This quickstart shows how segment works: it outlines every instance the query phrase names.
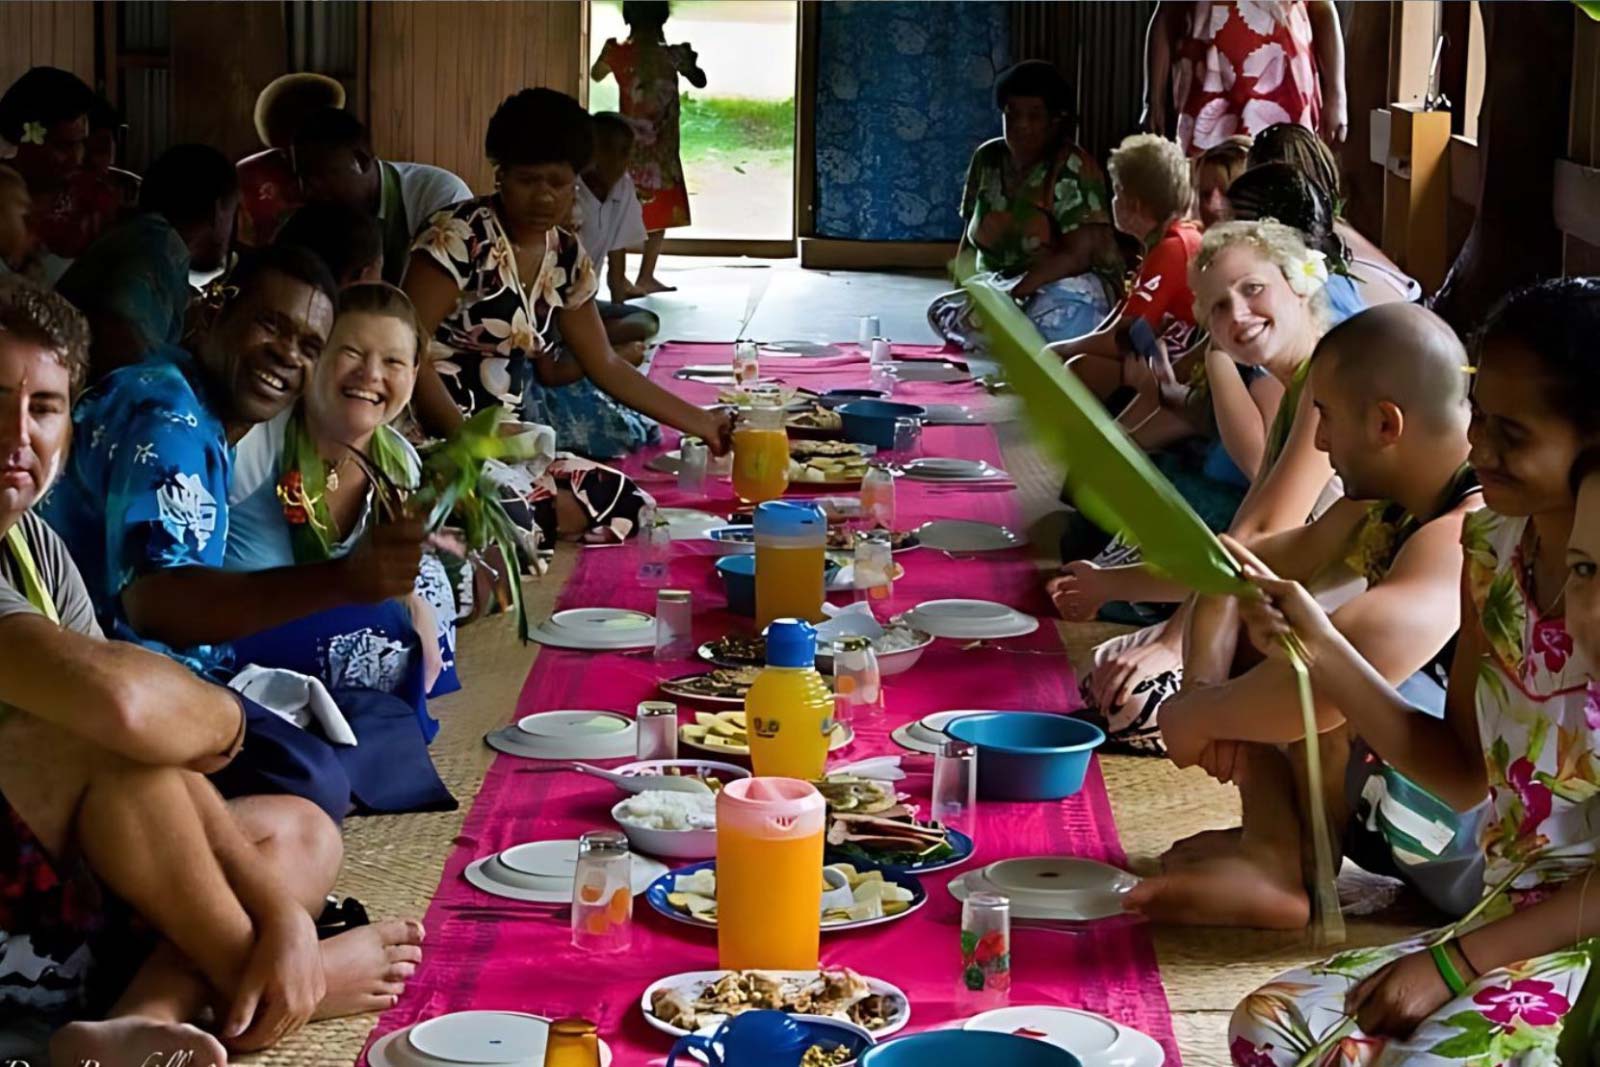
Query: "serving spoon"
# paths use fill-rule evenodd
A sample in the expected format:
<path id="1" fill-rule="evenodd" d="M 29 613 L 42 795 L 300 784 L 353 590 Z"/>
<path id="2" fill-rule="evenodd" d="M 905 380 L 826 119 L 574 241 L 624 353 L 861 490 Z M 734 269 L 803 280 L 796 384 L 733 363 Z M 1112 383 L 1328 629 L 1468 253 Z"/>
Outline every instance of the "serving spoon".
<path id="1" fill-rule="evenodd" d="M 623 775 L 584 763 L 576 762 L 570 765 L 573 770 L 608 781 L 623 791 L 635 794 L 647 791 L 659 791 L 708 794 L 712 791 L 704 781 L 693 776 L 649 775 Z"/>

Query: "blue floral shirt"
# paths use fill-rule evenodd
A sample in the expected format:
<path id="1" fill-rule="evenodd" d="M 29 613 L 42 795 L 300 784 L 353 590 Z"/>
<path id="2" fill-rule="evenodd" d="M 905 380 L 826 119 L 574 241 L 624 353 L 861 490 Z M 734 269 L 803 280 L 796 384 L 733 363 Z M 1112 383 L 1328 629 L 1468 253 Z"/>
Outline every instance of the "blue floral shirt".
<path id="1" fill-rule="evenodd" d="M 198 367 L 188 352 L 165 344 L 151 351 L 143 363 L 113 371 L 81 398 L 74 410 L 74 445 L 66 470 L 39 510 L 66 543 L 83 576 L 102 626 L 110 637 L 133 641 L 178 659 L 203 674 L 225 680 L 232 653 L 225 645 L 175 649 L 139 635 L 129 626 L 120 597 L 124 589 L 140 576 L 167 569 L 195 566 L 220 568 L 224 565 L 228 524 L 228 484 L 233 455 L 222 424 L 204 400 Z"/>

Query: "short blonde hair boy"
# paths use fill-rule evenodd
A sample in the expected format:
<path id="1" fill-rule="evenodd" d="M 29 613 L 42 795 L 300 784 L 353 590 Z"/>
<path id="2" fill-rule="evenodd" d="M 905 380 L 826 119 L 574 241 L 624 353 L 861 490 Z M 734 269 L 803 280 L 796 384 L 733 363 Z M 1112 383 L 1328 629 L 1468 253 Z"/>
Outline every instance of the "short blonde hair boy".
<path id="1" fill-rule="evenodd" d="M 1110 155 L 1108 167 L 1115 191 L 1132 197 L 1150 214 L 1161 219 L 1186 215 L 1192 206 L 1194 197 L 1188 160 L 1177 143 L 1155 134 L 1135 134 L 1124 139 Z"/>

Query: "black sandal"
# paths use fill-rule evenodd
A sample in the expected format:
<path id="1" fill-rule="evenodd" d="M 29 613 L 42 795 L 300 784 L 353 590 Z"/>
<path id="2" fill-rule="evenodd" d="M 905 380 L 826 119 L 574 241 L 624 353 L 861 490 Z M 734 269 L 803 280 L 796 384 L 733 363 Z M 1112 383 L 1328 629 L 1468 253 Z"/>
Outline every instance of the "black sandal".
<path id="1" fill-rule="evenodd" d="M 345 898 L 341 903 L 336 896 L 330 895 L 326 900 L 324 909 L 316 921 L 317 932 L 319 940 L 326 940 L 370 923 L 369 915 L 363 904 L 354 898 Z"/>

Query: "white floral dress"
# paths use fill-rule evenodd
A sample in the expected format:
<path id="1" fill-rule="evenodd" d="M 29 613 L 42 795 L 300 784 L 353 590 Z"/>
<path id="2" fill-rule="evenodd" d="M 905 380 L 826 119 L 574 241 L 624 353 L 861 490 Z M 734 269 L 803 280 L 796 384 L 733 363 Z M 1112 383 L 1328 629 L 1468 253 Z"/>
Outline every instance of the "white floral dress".
<path id="1" fill-rule="evenodd" d="M 1561 618 L 1542 618 L 1525 584 L 1532 543 L 1527 518 L 1507 518 L 1484 508 L 1467 517 L 1463 534 L 1467 584 L 1490 648 L 1480 665 L 1475 702 L 1487 769 L 1492 811 L 1485 821 L 1486 887 L 1509 885 L 1509 891 L 1488 905 L 1480 919 L 1491 919 L 1548 897 L 1562 882 L 1589 869 L 1598 843 L 1588 817 L 1600 785 L 1600 692 L 1575 660 L 1572 641 Z M 1242 1067 L 1277 1067 L 1306 1059 L 1319 1065 L 1464 1064 L 1554 1064 L 1563 1021 L 1580 996 L 1591 964 L 1588 952 L 1578 946 L 1489 972 L 1423 1022 L 1406 1041 L 1363 1035 L 1342 1012 L 1346 994 L 1355 984 L 1394 959 L 1425 947 L 1439 935 L 1432 934 L 1387 947 L 1346 952 L 1314 966 L 1289 972 L 1247 997 L 1234 1014 L 1230 1034 L 1232 1061 Z"/>

